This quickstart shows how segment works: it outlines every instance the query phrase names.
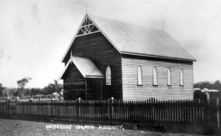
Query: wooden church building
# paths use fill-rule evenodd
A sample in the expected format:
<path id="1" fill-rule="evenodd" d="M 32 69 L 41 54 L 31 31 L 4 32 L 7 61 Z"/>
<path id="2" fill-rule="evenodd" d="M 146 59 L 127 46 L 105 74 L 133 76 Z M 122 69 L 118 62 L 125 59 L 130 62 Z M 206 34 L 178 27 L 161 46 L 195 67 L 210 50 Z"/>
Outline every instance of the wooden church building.
<path id="1" fill-rule="evenodd" d="M 64 90 L 64 100 L 73 100 L 80 97 L 86 100 L 104 100 L 114 96 L 115 99 L 128 100 L 145 100 L 150 98 L 161 99 L 159 100 L 173 99 L 177 100 L 182 99 L 193 99 L 193 66 L 194 58 L 169 35 L 163 31 L 132 24 L 125 22 L 89 15 L 85 15 L 75 35 L 62 60 L 65 65 L 65 68 L 61 76 L 63 80 Z"/>

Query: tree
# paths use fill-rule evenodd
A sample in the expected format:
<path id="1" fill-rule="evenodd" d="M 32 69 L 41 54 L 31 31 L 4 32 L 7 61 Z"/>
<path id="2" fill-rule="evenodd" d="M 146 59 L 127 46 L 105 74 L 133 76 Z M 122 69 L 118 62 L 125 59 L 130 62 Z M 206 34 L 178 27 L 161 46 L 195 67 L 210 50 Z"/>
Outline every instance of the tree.
<path id="1" fill-rule="evenodd" d="M 197 88 L 203 89 L 204 88 L 213 89 L 220 90 L 221 92 L 221 82 L 218 80 L 214 81 L 216 82 L 207 82 L 209 81 L 199 82 L 194 84 L 194 87 Z"/>
<path id="2" fill-rule="evenodd" d="M 3 96 L 3 90 L 5 89 L 2 85 L 2 83 L 0 83 L 0 96 Z"/>
<path id="3" fill-rule="evenodd" d="M 10 96 L 10 97 L 14 96 L 18 96 L 18 89 L 14 88 L 8 88 L 6 87 L 3 91 L 3 96 Z"/>
<path id="4" fill-rule="evenodd" d="M 52 94 L 54 92 L 60 93 L 61 90 L 63 86 L 61 85 L 63 84 L 59 84 L 57 80 L 54 80 L 54 83 L 47 84 L 49 85 L 45 87 L 44 87 L 42 91 L 44 91 L 41 93 L 46 94 Z"/>
<path id="5" fill-rule="evenodd" d="M 30 77 L 25 77 L 27 78 L 23 78 L 17 81 L 18 87 L 18 94 L 19 96 L 23 96 L 23 91 L 26 85 L 31 79 Z"/>
<path id="6" fill-rule="evenodd" d="M 31 96 L 37 95 L 40 94 L 41 90 L 40 88 L 31 88 L 30 91 Z"/>

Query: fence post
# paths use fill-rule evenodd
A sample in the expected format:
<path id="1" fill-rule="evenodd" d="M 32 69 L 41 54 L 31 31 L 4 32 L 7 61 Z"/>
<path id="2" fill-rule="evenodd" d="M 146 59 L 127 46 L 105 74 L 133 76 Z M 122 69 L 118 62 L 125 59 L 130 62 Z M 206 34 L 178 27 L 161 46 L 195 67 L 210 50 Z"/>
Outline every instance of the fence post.
<path id="1" fill-rule="evenodd" d="M 81 107 L 80 102 L 81 104 L 81 98 L 79 96 L 78 100 L 78 104 L 77 102 L 78 108 L 78 120 L 80 120 L 81 111 Z"/>
<path id="2" fill-rule="evenodd" d="M 111 121 L 113 119 L 114 115 L 113 116 L 114 112 L 114 106 L 113 108 L 114 101 L 114 97 L 111 97 Z"/>
<path id="3" fill-rule="evenodd" d="M 53 100 L 51 98 L 51 105 L 50 103 L 51 109 L 51 117 L 53 120 Z"/>
<path id="4" fill-rule="evenodd" d="M 9 118 L 10 115 L 10 100 L 7 96 L 6 105 L 6 113 Z"/>
<path id="5" fill-rule="evenodd" d="M 216 103 L 217 117 L 217 127 L 219 130 L 220 126 L 220 122 L 219 109 L 219 98 L 216 99 Z"/>

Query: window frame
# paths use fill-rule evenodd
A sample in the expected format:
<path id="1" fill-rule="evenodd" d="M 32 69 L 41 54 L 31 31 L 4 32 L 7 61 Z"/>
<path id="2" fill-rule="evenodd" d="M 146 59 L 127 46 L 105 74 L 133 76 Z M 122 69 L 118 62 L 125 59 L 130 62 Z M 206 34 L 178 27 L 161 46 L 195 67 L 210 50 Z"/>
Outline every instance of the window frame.
<path id="1" fill-rule="evenodd" d="M 111 72 L 112 74 L 111 69 L 112 68 L 108 65 L 105 70 L 105 85 L 110 86 L 112 85 L 112 77 Z"/>
<path id="2" fill-rule="evenodd" d="M 171 68 L 168 68 L 167 71 L 167 86 L 172 86 L 172 82 L 171 77 L 172 77 L 171 74 Z"/>
<path id="3" fill-rule="evenodd" d="M 141 65 L 140 64 L 137 68 L 137 86 L 143 86 L 143 73 Z"/>
<path id="4" fill-rule="evenodd" d="M 153 77 L 152 78 L 153 82 L 153 86 L 158 86 L 158 80 L 157 67 L 155 66 L 152 71 Z"/>
<path id="5" fill-rule="evenodd" d="M 184 86 L 184 72 L 183 68 L 180 68 L 179 73 L 179 84 L 180 86 Z"/>

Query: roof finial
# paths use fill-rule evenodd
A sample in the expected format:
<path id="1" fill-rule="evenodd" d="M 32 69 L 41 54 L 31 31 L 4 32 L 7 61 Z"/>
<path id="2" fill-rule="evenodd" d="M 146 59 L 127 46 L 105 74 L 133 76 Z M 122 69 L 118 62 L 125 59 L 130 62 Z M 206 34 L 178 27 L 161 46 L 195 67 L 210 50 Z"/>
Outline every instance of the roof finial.
<path id="1" fill-rule="evenodd" d="M 162 31 L 165 31 L 165 26 L 166 14 L 166 10 L 168 9 L 164 8 L 164 10 L 162 18 Z"/>
<path id="2" fill-rule="evenodd" d="M 87 16 L 87 0 L 85 0 L 85 12 Z"/>

